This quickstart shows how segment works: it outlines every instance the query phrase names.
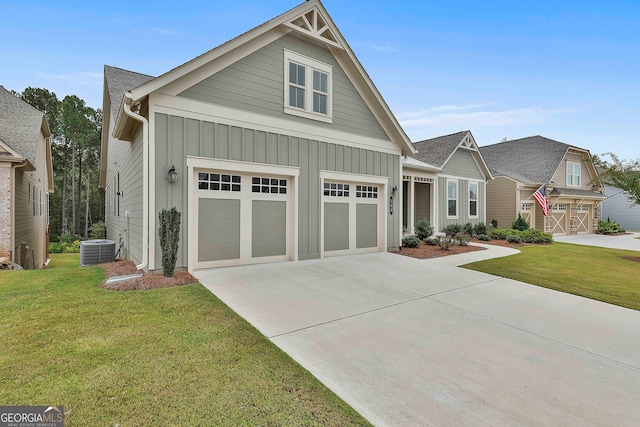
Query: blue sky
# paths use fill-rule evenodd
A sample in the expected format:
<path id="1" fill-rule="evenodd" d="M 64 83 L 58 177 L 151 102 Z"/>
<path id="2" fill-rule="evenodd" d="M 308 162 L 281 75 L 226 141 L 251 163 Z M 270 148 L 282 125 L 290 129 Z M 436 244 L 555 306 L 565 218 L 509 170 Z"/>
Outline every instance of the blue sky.
<path id="1" fill-rule="evenodd" d="M 537 134 L 588 149 L 595 154 L 611 151 L 625 158 L 640 158 L 640 0 L 608 1 L 537 1 L 533 2 L 444 0 L 418 2 L 326 0 L 322 2 L 413 142 L 470 128 L 480 146 Z M 97 1 L 0 1 L 3 18 L 0 43 L 0 85 L 19 91 L 28 86 L 45 87 L 61 97 L 74 93 L 96 108 L 101 106 L 103 64 L 154 75 L 165 72 L 299 4 L 293 0 L 249 1 Z"/>

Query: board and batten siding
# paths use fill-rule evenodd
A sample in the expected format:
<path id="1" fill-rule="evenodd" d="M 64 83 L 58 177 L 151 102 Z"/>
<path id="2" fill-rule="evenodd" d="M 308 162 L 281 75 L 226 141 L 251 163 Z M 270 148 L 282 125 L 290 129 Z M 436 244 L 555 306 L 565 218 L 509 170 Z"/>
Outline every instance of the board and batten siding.
<path id="1" fill-rule="evenodd" d="M 258 50 L 179 94 L 180 96 L 205 102 L 286 119 L 300 123 L 309 123 L 309 119 L 284 113 L 284 48 L 332 66 L 333 123 L 313 122 L 317 126 L 381 139 L 390 140 L 347 76 L 328 49 L 311 44 L 292 35 L 287 35 Z"/>
<path id="2" fill-rule="evenodd" d="M 106 237 L 116 243 L 116 250 L 120 250 L 119 257 L 128 259 L 138 263 L 142 261 L 143 223 L 143 161 L 142 128 L 139 126 L 131 143 L 110 138 L 109 149 L 105 191 L 106 205 L 105 219 L 106 223 Z M 119 197 L 120 204 L 119 215 L 113 210 L 117 208 L 117 183 L 119 173 L 119 190 L 123 195 Z"/>
<path id="3" fill-rule="evenodd" d="M 437 231 L 443 231 L 448 225 L 457 224 L 463 224 L 470 223 L 474 225 L 480 222 L 486 222 L 484 216 L 484 212 L 486 200 L 486 196 L 485 182 L 482 180 L 469 180 L 462 178 L 438 177 L 438 192 L 439 196 L 438 211 L 438 218 Z M 447 194 L 447 180 L 456 180 L 458 183 L 458 197 L 457 201 L 458 207 L 458 214 L 457 218 L 447 218 L 448 205 Z M 469 218 L 469 181 L 478 183 L 478 214 L 476 218 Z"/>
<path id="4" fill-rule="evenodd" d="M 181 210 L 183 218 L 177 267 L 186 267 L 188 257 L 184 248 L 189 248 L 186 222 L 189 217 L 186 156 L 194 156 L 286 166 L 300 167 L 298 195 L 298 207 L 299 259 L 320 258 L 320 217 L 321 203 L 320 170 L 326 170 L 389 177 L 388 187 L 400 186 L 400 156 L 297 137 L 164 114 L 155 113 L 155 165 L 156 169 L 155 188 L 155 212 L 174 206 Z M 387 234 L 389 247 L 398 247 L 400 243 L 400 231 L 401 212 L 397 208 L 392 216 L 387 208 Z M 167 184 L 166 173 L 171 166 L 175 166 L 181 177 L 176 184 Z M 161 254 L 155 229 L 156 239 L 156 266 L 161 265 Z"/>
<path id="5" fill-rule="evenodd" d="M 472 179 L 472 180 L 485 181 L 485 178 L 479 169 L 477 164 L 470 151 L 460 148 L 459 148 L 444 166 L 441 173 L 447 175 Z"/>
<path id="6" fill-rule="evenodd" d="M 513 180 L 503 177 L 497 177 L 487 183 L 487 195 L 486 199 L 487 207 L 487 224 L 495 219 L 498 223 L 498 228 L 510 228 L 513 221 L 516 219 L 518 211 L 518 203 L 516 191 L 517 184 Z"/>

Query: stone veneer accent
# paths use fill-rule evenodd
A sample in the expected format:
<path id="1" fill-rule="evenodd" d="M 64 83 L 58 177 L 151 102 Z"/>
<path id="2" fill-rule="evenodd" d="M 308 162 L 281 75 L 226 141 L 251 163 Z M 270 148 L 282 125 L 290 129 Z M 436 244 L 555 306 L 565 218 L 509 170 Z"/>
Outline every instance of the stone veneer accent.
<path id="1" fill-rule="evenodd" d="M 601 219 L 601 202 L 599 202 L 595 207 L 594 205 L 593 212 L 592 231 L 593 233 L 597 233 L 598 229 L 598 224 Z"/>
<path id="2" fill-rule="evenodd" d="M 6 257 L 11 258 L 11 184 L 10 180 L 11 176 L 11 168 L 0 164 L 0 257 Z"/>
<path id="3" fill-rule="evenodd" d="M 573 202 L 570 206 L 570 234 L 575 235 L 573 234 L 577 234 L 579 220 L 577 216 L 577 205 Z"/>

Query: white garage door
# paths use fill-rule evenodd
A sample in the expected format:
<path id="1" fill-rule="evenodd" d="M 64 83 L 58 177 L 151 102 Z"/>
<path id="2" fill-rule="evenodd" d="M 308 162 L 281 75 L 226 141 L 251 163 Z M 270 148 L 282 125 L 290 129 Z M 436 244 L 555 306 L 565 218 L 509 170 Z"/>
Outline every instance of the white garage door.
<path id="1" fill-rule="evenodd" d="M 323 233 L 322 237 L 324 256 L 372 252 L 384 250 L 386 246 L 384 218 L 385 220 L 383 186 L 375 183 L 328 179 L 323 181 L 322 197 L 323 201 Z"/>
<path id="2" fill-rule="evenodd" d="M 192 247 L 197 253 L 194 268 L 203 268 L 264 262 L 282 261 L 292 259 L 291 229 L 293 224 L 291 206 L 292 181 L 291 177 L 265 174 L 252 174 L 215 170 L 197 170 L 195 174 L 195 188 L 197 204 L 194 210 L 197 215 L 197 228 L 194 234 L 195 243 Z"/>

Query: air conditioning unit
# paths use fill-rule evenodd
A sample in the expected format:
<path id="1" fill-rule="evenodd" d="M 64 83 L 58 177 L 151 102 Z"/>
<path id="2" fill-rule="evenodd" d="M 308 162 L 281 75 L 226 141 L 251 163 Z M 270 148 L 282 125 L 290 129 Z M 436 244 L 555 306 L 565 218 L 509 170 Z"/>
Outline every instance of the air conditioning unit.
<path id="1" fill-rule="evenodd" d="M 115 257 L 116 245 L 114 241 L 110 240 L 88 240 L 80 242 L 80 265 L 85 266 L 111 262 L 115 261 Z"/>

